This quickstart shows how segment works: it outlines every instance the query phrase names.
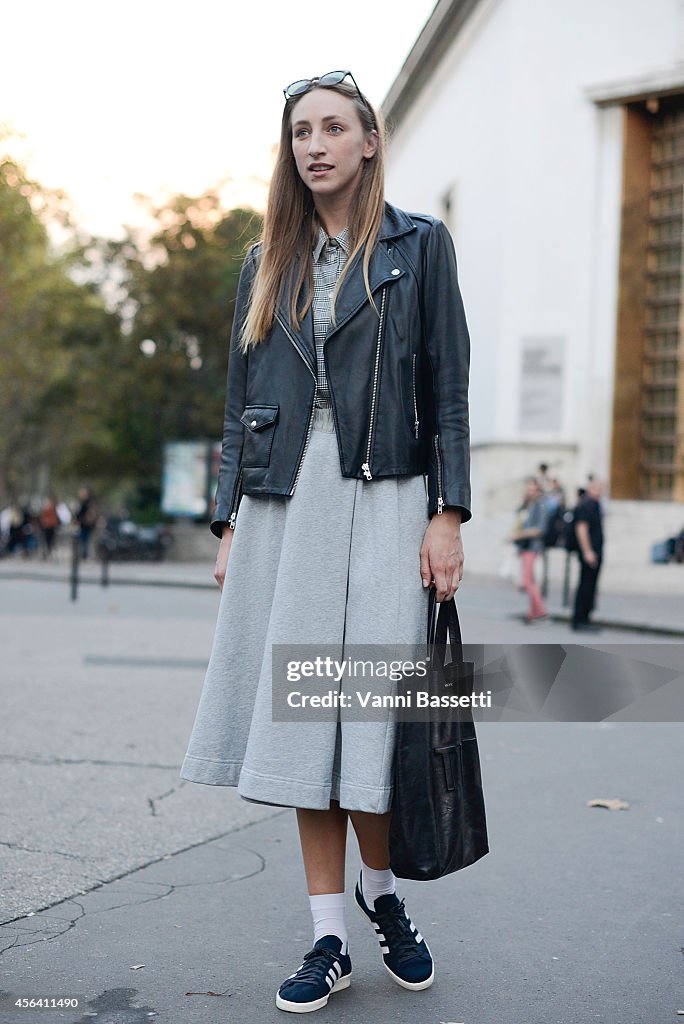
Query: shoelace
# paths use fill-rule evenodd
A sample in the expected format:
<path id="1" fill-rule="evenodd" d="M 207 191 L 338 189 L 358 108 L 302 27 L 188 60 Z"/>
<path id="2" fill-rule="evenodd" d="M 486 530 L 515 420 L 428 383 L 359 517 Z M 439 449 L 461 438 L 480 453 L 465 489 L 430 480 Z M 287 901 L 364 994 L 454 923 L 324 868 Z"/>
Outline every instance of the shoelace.
<path id="1" fill-rule="evenodd" d="M 288 983 L 301 982 L 316 982 L 326 975 L 333 963 L 340 962 L 340 957 L 333 951 L 324 947 L 312 948 L 305 956 L 303 964 L 292 979 L 288 979 Z"/>
<path id="2" fill-rule="evenodd" d="M 418 951 L 418 945 L 404 909 L 405 897 L 400 902 L 388 911 L 375 914 L 376 920 L 387 940 L 386 944 L 390 946 L 392 953 L 399 961 L 403 961 L 414 958 Z"/>

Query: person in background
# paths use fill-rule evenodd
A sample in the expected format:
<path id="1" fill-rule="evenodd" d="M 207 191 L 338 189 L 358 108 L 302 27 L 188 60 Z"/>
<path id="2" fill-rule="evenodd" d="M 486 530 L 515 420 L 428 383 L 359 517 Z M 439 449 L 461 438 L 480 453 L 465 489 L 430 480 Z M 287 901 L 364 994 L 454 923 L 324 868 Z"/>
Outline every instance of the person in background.
<path id="1" fill-rule="evenodd" d="M 91 533 L 97 522 L 98 514 L 97 509 L 91 488 L 87 486 L 80 488 L 79 495 L 80 505 L 75 517 L 75 519 L 80 528 L 81 556 L 84 560 L 88 558 L 89 539 Z"/>
<path id="2" fill-rule="evenodd" d="M 544 567 L 545 581 L 542 593 L 546 593 L 546 575 L 547 571 L 546 558 L 546 548 L 556 548 L 562 540 L 566 526 L 564 517 L 566 511 L 564 490 L 556 477 L 551 477 L 549 481 L 549 488 L 544 496 L 546 503 L 548 514 L 546 533 L 544 537 L 544 555 L 545 563 Z"/>
<path id="3" fill-rule="evenodd" d="M 21 547 L 23 557 L 28 558 L 38 545 L 35 526 L 35 517 L 29 505 L 22 506 L 13 506 L 7 548 L 8 553 L 13 554 Z"/>
<path id="4" fill-rule="evenodd" d="M 13 509 L 11 504 L 0 510 L 0 555 L 4 556 L 9 553 L 8 549 L 8 545 Z"/>
<path id="5" fill-rule="evenodd" d="M 524 498 L 518 512 L 522 519 L 522 528 L 515 530 L 510 539 L 518 546 L 521 561 L 523 586 L 530 599 L 529 609 L 525 619 L 526 623 L 542 620 L 549 616 L 535 577 L 535 565 L 538 555 L 542 552 L 549 514 L 546 499 L 541 490 L 538 480 L 534 477 L 529 477 L 526 482 L 526 488 Z"/>
<path id="6" fill-rule="evenodd" d="M 600 501 L 603 489 L 601 481 L 592 476 L 576 509 L 574 519 L 580 565 L 580 578 L 576 592 L 572 625 L 572 630 L 598 632 L 602 627 L 590 622 L 589 616 L 594 607 L 597 586 L 602 560 L 604 538 L 602 521 L 603 517 Z"/>
<path id="7" fill-rule="evenodd" d="M 668 559 L 680 563 L 684 562 L 684 526 L 675 536 L 666 539 L 666 548 Z"/>
<path id="8" fill-rule="evenodd" d="M 551 487 L 551 479 L 549 475 L 549 466 L 545 463 L 541 463 L 538 467 L 536 478 L 541 494 L 547 494 Z"/>
<path id="9" fill-rule="evenodd" d="M 13 504 L 10 511 L 8 531 L 7 550 L 8 553 L 14 555 L 19 548 L 21 548 L 25 557 L 29 554 L 26 543 L 25 527 L 26 517 L 25 513 L 18 505 Z"/>
<path id="10" fill-rule="evenodd" d="M 559 509 L 565 507 L 565 492 L 557 477 L 551 477 L 549 483 L 549 488 L 546 493 L 547 503 L 550 512 L 552 513 Z"/>
<path id="11" fill-rule="evenodd" d="M 42 533 L 43 543 L 43 559 L 49 559 L 53 552 L 56 535 L 60 522 L 57 505 L 57 500 L 55 495 L 51 494 L 45 501 L 38 518 Z"/>

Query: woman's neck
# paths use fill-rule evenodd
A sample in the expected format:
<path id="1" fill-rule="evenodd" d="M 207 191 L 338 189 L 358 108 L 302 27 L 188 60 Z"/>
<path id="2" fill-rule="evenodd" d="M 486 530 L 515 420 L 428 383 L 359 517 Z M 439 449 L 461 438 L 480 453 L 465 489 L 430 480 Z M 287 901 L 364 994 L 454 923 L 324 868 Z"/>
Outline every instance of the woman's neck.
<path id="1" fill-rule="evenodd" d="M 333 237 L 339 234 L 344 228 L 348 226 L 350 205 L 346 197 L 326 202 L 324 197 L 317 196 L 315 200 L 315 206 L 318 219 L 329 237 Z"/>

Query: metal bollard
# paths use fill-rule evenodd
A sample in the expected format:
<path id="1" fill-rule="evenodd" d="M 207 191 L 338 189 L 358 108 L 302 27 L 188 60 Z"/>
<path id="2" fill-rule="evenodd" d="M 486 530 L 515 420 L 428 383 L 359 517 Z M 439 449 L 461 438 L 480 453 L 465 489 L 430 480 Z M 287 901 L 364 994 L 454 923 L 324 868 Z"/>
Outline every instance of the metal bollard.
<path id="1" fill-rule="evenodd" d="M 80 556 L 80 531 L 74 531 L 72 535 L 72 548 L 71 571 L 70 579 L 71 589 L 71 601 L 77 600 L 78 594 Z"/>
<path id="2" fill-rule="evenodd" d="M 571 552 L 566 550 L 566 554 L 565 563 L 563 584 L 562 603 L 564 608 L 569 606 L 570 602 L 570 574 Z"/>
<path id="3" fill-rule="evenodd" d="M 102 548 L 101 571 L 101 587 L 109 587 L 109 564 L 110 560 L 109 555 L 109 550 L 107 544 L 103 543 Z"/>
<path id="4" fill-rule="evenodd" d="M 544 547 L 542 554 L 543 577 L 541 589 L 541 593 L 544 598 L 546 598 L 548 594 L 548 549 Z"/>

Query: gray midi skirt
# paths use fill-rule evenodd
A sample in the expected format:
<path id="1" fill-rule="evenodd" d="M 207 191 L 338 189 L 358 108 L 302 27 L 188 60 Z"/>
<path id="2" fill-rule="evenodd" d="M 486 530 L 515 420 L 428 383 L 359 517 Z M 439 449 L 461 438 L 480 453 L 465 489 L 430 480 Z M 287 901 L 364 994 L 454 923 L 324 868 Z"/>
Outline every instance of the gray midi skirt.
<path id="1" fill-rule="evenodd" d="M 201 784 L 235 786 L 244 799 L 275 805 L 327 810 L 334 799 L 347 809 L 383 813 L 391 806 L 395 724 L 389 712 L 383 721 L 348 720 L 344 714 L 327 721 L 274 721 L 272 702 L 272 644 L 336 645 L 339 651 L 352 644 L 424 645 L 427 625 L 428 590 L 421 585 L 419 551 L 428 521 L 424 476 L 382 478 L 368 482 L 341 476 L 336 432 L 329 409 L 318 409 L 293 496 L 242 496 L 219 605 L 214 641 L 180 777 Z"/>

